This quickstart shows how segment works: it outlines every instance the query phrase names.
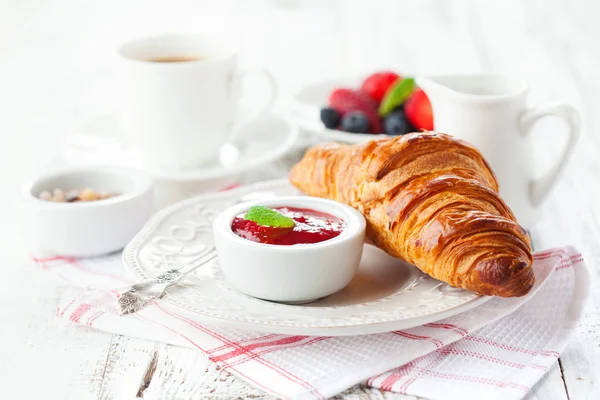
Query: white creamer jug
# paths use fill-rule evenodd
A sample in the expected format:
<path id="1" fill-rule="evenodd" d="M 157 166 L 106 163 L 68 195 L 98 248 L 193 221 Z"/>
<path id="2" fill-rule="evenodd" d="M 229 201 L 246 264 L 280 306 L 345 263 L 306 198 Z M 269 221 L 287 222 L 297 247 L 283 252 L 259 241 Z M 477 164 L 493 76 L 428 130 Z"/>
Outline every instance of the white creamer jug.
<path id="1" fill-rule="evenodd" d="M 479 149 L 489 163 L 498 180 L 501 196 L 514 212 L 520 224 L 529 229 L 539 218 L 539 206 L 551 190 L 572 152 L 580 130 L 580 120 L 578 112 L 571 106 L 564 104 L 550 104 L 542 107 L 528 108 L 526 101 L 529 87 L 524 80 L 500 75 L 476 74 L 478 75 L 451 75 L 417 78 L 417 84 L 424 90 L 431 102 L 434 118 L 434 127 L 436 131 L 446 133 L 469 142 Z M 568 128 L 569 139 L 559 158 L 549 172 L 540 179 L 534 180 L 532 152 L 529 134 L 537 120 L 546 116 L 558 116 L 564 120 Z"/>

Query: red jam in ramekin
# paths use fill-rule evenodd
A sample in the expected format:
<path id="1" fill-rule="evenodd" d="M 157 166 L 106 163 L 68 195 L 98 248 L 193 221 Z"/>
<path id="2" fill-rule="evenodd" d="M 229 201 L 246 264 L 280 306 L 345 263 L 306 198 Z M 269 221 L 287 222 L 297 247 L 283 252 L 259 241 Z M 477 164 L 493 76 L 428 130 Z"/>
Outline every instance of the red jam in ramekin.
<path id="1" fill-rule="evenodd" d="M 294 220 L 295 226 L 292 228 L 284 228 L 258 225 L 256 222 L 244 219 L 244 214 L 240 214 L 234 218 L 231 228 L 236 235 L 245 239 L 265 244 L 280 245 L 313 244 L 332 239 L 340 235 L 346 227 L 345 222 L 341 219 L 325 213 L 309 209 L 288 207 L 279 207 L 274 210 Z"/>

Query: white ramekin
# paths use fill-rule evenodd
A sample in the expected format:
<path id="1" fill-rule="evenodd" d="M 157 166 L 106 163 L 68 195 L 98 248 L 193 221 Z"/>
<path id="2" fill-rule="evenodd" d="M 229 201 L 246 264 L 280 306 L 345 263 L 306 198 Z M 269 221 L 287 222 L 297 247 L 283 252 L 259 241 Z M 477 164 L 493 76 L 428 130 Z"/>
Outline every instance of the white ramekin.
<path id="1" fill-rule="evenodd" d="M 63 169 L 41 176 L 25 184 L 22 188 L 23 214 L 31 248 L 56 255 L 74 257 L 87 257 L 105 254 L 122 249 L 141 228 L 152 214 L 153 204 L 152 181 L 144 173 L 127 168 L 105 167 L 84 167 Z M 100 191 L 120 193 L 118 196 L 96 201 L 68 203 L 58 203 L 38 199 L 43 190 L 85 188 L 87 187 Z"/>
<path id="2" fill-rule="evenodd" d="M 226 280 L 237 290 L 251 296 L 267 300 L 288 303 L 300 303 L 309 302 L 334 293 L 345 287 L 352 279 L 358 268 L 363 251 L 366 223 L 361 213 L 350 207 L 334 201 L 304 196 L 291 196 L 260 200 L 236 205 L 220 213 L 213 222 L 214 239 L 220 265 Z M 257 205 L 272 207 L 291 207 L 312 209 L 338 217 L 345 221 L 346 227 L 339 236 L 319 243 L 287 246 L 257 243 L 237 236 L 230 228 L 234 217 Z"/>

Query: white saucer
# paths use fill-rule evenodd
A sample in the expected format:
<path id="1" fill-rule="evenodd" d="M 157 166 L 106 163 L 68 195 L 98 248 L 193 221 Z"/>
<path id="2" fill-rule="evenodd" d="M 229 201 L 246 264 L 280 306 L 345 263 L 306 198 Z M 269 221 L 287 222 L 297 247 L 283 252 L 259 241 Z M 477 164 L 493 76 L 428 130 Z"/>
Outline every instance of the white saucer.
<path id="1" fill-rule="evenodd" d="M 218 260 L 203 266 L 185 278 L 184 284 L 168 289 L 168 293 L 160 305 L 171 309 L 200 324 L 228 326 L 241 329 L 283 334 L 338 336 L 371 334 L 413 327 L 458 314 L 481 304 L 489 299 L 465 290 L 453 288 L 426 275 L 413 266 L 389 256 L 377 248 L 366 245 L 357 274 L 347 287 L 332 295 L 308 304 L 292 305 L 269 302 L 245 295 L 235 290 L 224 280 Z M 201 195 L 173 205 L 155 214 L 123 251 L 124 265 L 140 280 L 151 278 L 168 269 L 192 258 L 214 242 L 211 226 L 214 218 L 219 212 L 241 201 L 277 196 L 298 195 L 298 191 L 284 180 L 259 183 L 226 192 Z"/>
<path id="2" fill-rule="evenodd" d="M 130 167 L 146 171 L 155 179 L 167 181 L 206 181 L 226 178 L 261 166 L 278 159 L 293 147 L 298 133 L 297 127 L 272 114 L 266 114 L 244 126 L 234 142 L 224 145 L 211 163 L 196 169 L 161 171 L 142 167 L 135 153 L 124 146 L 119 138 L 121 137 L 119 125 L 115 114 L 105 114 L 93 118 L 84 123 L 75 133 L 66 137 L 63 143 L 62 155 L 65 162 L 70 165 L 113 165 Z"/>
<path id="3" fill-rule="evenodd" d="M 351 80 L 326 80 L 314 83 L 306 86 L 294 95 L 286 105 L 286 109 L 284 113 L 287 120 L 298 126 L 302 129 L 315 134 L 323 139 L 345 143 L 362 143 L 371 140 L 389 137 L 388 135 L 382 134 L 362 134 L 350 133 L 326 128 L 320 119 L 320 109 L 327 105 L 329 96 L 332 91 L 337 88 L 358 88 L 362 79 L 359 78 Z"/>

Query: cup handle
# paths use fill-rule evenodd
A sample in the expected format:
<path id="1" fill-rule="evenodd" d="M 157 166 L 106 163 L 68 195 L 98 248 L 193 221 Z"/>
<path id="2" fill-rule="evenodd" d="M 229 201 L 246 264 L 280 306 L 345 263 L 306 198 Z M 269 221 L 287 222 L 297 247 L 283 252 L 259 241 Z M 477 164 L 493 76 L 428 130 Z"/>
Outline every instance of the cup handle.
<path id="1" fill-rule="evenodd" d="M 537 206 L 547 197 L 565 166 L 569 158 L 572 154 L 578 137 L 580 133 L 580 116 L 576 109 L 569 105 L 560 103 L 556 103 L 534 108 L 526 111 L 520 118 L 519 122 L 520 130 L 523 136 L 529 135 L 532 131 L 535 124 L 542 118 L 548 116 L 556 116 L 564 120 L 567 125 L 568 140 L 559 158 L 552 168 L 542 177 L 529 183 L 529 198 L 532 205 Z"/>
<path id="2" fill-rule="evenodd" d="M 238 137 L 241 131 L 241 127 L 250 122 L 260 117 L 271 108 L 278 94 L 278 86 L 275 78 L 270 71 L 264 68 L 256 68 L 242 71 L 234 75 L 232 86 L 235 97 L 240 94 L 243 81 L 251 74 L 259 74 L 263 76 L 269 88 L 269 98 L 259 110 L 249 117 L 247 117 L 242 120 L 234 120 L 233 130 L 233 134 L 230 140 L 232 142 Z"/>

